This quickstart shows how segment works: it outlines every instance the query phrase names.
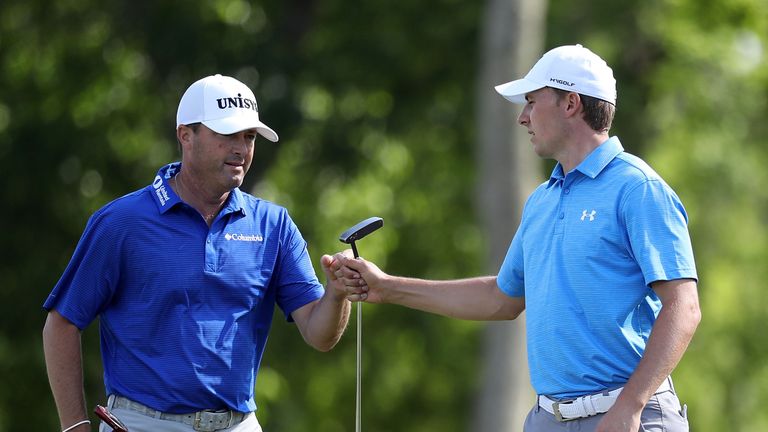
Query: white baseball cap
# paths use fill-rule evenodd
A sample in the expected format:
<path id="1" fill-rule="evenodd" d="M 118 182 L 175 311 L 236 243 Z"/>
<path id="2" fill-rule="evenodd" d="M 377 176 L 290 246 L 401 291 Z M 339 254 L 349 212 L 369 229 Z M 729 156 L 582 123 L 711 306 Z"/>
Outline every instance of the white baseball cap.
<path id="1" fill-rule="evenodd" d="M 574 92 L 607 101 L 615 105 L 617 97 L 616 84 L 612 70 L 602 58 L 581 45 L 577 44 L 557 47 L 549 51 L 542 56 L 524 78 L 512 81 L 495 87 L 496 91 L 508 100 L 517 104 L 525 104 L 525 94 L 546 87 L 551 87 Z"/>
<path id="2" fill-rule="evenodd" d="M 254 94 L 246 85 L 234 78 L 218 74 L 200 79 L 192 84 L 183 95 L 178 106 L 177 117 L 177 126 L 197 123 L 201 123 L 215 132 L 227 135 L 248 129 L 255 128 L 260 135 L 273 142 L 278 141 L 278 135 L 270 128 L 259 120 L 257 103 Z"/>

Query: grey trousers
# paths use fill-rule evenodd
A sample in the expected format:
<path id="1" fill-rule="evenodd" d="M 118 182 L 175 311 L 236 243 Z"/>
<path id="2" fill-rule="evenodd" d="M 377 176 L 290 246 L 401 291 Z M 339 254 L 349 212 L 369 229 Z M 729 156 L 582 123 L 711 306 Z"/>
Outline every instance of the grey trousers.
<path id="1" fill-rule="evenodd" d="M 671 391 L 667 391 L 652 396 L 641 414 L 641 423 L 639 432 L 689 432 L 687 417 L 687 407 L 681 405 L 677 395 Z M 524 432 L 545 432 L 554 431 L 587 432 L 594 431 L 597 425 L 604 415 L 600 414 L 595 416 L 564 422 L 558 422 L 553 415 L 542 409 L 537 405 L 529 412 L 524 425 Z"/>
<path id="2" fill-rule="evenodd" d="M 122 408 L 113 408 L 110 397 L 109 409 L 127 428 L 131 432 L 195 432 L 193 427 L 183 423 L 175 421 L 165 420 L 158 419 L 136 411 Z M 262 429 L 254 413 L 250 413 L 242 422 L 230 428 L 218 429 L 217 432 L 262 432 Z M 99 432 L 111 432 L 113 429 L 101 421 Z"/>

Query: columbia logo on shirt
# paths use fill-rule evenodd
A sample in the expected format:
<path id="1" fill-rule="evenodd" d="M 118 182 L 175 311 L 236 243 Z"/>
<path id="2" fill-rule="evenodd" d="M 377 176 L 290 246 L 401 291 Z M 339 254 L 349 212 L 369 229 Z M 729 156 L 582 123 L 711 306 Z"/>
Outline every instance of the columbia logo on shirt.
<path id="1" fill-rule="evenodd" d="M 257 242 L 263 242 L 263 236 L 259 234 L 255 235 L 235 234 L 226 233 L 224 237 L 227 241 L 234 241 Z"/>

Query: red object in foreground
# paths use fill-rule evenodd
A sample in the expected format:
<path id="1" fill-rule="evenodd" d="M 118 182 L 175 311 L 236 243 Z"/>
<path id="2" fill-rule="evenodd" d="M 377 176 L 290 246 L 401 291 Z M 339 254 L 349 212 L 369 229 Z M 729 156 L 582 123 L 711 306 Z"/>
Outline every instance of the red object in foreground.
<path id="1" fill-rule="evenodd" d="M 114 431 L 119 432 L 128 432 L 127 427 L 115 416 L 110 412 L 107 408 L 97 404 L 94 410 L 95 414 L 114 430 Z"/>

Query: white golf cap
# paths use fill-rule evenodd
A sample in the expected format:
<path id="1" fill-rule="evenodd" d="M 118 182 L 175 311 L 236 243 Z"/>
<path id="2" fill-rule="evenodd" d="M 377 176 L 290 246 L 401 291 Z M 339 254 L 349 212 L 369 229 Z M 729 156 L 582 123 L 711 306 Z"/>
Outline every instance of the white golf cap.
<path id="1" fill-rule="evenodd" d="M 607 101 L 615 105 L 617 96 L 616 85 L 612 70 L 602 58 L 581 45 L 577 44 L 557 47 L 549 51 L 542 56 L 524 78 L 496 86 L 496 91 L 511 102 L 518 104 L 525 104 L 525 94 L 546 87 L 551 87 L 574 92 Z"/>
<path id="2" fill-rule="evenodd" d="M 260 135 L 273 142 L 278 141 L 278 135 L 270 128 L 259 120 L 257 103 L 254 94 L 245 84 L 231 77 L 216 74 L 201 79 L 192 84 L 183 95 L 178 106 L 177 117 L 177 126 L 197 123 L 201 123 L 215 132 L 227 135 L 248 129 L 255 128 Z"/>

